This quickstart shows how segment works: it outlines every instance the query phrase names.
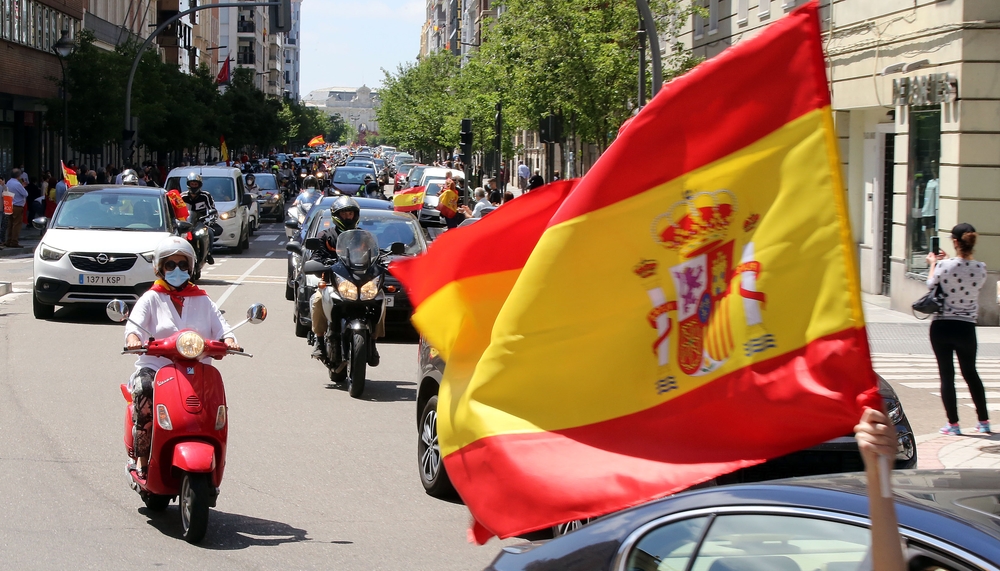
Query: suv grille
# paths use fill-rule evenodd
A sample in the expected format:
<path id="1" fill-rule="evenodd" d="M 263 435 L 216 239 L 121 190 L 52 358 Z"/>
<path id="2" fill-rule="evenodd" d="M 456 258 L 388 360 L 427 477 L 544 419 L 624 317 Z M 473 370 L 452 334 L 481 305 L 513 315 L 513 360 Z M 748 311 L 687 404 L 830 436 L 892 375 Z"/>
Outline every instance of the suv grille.
<path id="1" fill-rule="evenodd" d="M 120 272 L 127 271 L 133 267 L 137 260 L 137 256 L 133 254 L 93 253 L 85 253 L 79 252 L 68 255 L 74 267 L 83 271 L 103 273 Z"/>

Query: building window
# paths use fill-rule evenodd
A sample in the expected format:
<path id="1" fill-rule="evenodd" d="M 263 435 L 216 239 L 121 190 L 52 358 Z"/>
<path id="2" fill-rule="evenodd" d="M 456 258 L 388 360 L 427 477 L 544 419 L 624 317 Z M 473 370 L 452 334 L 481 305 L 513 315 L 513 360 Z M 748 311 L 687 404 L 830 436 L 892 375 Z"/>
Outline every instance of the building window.
<path id="1" fill-rule="evenodd" d="M 770 0 L 759 0 L 758 18 L 765 19 L 770 17 L 771 8 L 770 7 Z"/>
<path id="2" fill-rule="evenodd" d="M 701 39 L 704 35 L 704 19 L 700 13 L 694 13 L 693 16 L 693 39 L 697 40 Z M 703 7 L 703 3 L 699 2 L 699 7 Z"/>
<path id="3" fill-rule="evenodd" d="M 785 11 L 789 11 L 796 6 L 797 2 L 797 0 L 783 0 L 783 5 L 782 3 L 783 8 Z"/>
<path id="4" fill-rule="evenodd" d="M 939 223 L 938 219 L 940 186 L 939 179 L 939 167 L 941 144 L 941 108 L 935 107 L 915 107 L 910 109 L 909 120 L 908 203 L 910 205 L 907 223 L 907 272 L 926 275 L 928 268 L 926 257 L 930 250 L 931 237 L 936 234 Z"/>
<path id="5" fill-rule="evenodd" d="M 718 31 L 719 15 L 718 11 L 719 7 L 719 0 L 710 0 L 709 5 L 709 16 L 708 35 L 715 35 Z"/>
<path id="6" fill-rule="evenodd" d="M 737 24 L 742 26 L 748 24 L 749 0 L 738 0 L 737 17 Z"/>

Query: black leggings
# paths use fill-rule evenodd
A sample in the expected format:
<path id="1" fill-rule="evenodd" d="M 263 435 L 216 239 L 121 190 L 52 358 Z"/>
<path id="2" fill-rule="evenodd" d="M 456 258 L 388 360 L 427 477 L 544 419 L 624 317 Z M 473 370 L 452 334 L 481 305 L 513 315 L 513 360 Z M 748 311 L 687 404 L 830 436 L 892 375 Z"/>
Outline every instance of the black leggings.
<path id="1" fill-rule="evenodd" d="M 930 327 L 930 340 L 938 365 L 941 382 L 941 396 L 949 423 L 958 423 L 959 419 L 957 406 L 955 384 L 955 373 L 952 353 L 957 354 L 959 365 L 975 405 L 979 421 L 985 422 L 989 419 L 984 388 L 975 366 L 977 347 L 977 341 L 974 323 L 957 320 L 938 319 L 933 321 Z"/>

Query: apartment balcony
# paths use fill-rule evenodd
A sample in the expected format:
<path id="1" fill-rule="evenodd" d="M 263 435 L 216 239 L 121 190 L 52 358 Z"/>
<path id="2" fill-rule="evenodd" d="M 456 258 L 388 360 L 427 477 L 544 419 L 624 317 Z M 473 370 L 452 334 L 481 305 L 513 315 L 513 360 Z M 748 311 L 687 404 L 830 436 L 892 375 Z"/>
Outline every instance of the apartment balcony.
<path id="1" fill-rule="evenodd" d="M 254 34 L 256 30 L 255 23 L 254 21 L 246 20 L 242 20 L 237 22 L 237 32 L 241 34 Z"/>
<path id="2" fill-rule="evenodd" d="M 255 58 L 255 54 L 251 53 L 238 53 L 236 57 L 236 63 L 239 65 L 255 65 L 256 60 Z"/>

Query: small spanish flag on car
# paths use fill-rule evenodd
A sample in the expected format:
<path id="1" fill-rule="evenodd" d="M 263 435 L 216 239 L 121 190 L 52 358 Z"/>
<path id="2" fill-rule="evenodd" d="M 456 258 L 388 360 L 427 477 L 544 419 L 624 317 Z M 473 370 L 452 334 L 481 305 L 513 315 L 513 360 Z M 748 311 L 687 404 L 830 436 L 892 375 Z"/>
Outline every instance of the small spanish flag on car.
<path id="1" fill-rule="evenodd" d="M 877 380 L 872 368 L 823 53 L 817 4 L 812 1 L 667 85 L 632 121 L 589 172 L 571 188 L 554 184 L 515 199 L 475 225 L 442 235 L 423 256 L 393 262 L 391 270 L 412 297 L 414 325 L 446 361 L 437 409 L 438 442 L 447 474 L 474 517 L 473 535 L 479 543 L 621 510 L 852 432 L 865 404 L 878 403 Z M 649 162 L 648 155 L 671 159 Z"/>
<path id="2" fill-rule="evenodd" d="M 310 140 L 308 144 L 309 147 L 315 147 L 320 146 L 325 144 L 324 135 L 318 135 Z"/>
<path id="3" fill-rule="evenodd" d="M 60 162 L 63 171 L 65 184 L 69 187 L 78 186 L 78 181 L 77 172 L 71 168 L 67 167 L 63 161 Z"/>
<path id="4" fill-rule="evenodd" d="M 406 212 L 418 211 L 422 209 L 425 196 L 425 187 L 422 186 L 410 188 L 398 193 L 393 196 L 393 207 L 395 211 Z"/>

